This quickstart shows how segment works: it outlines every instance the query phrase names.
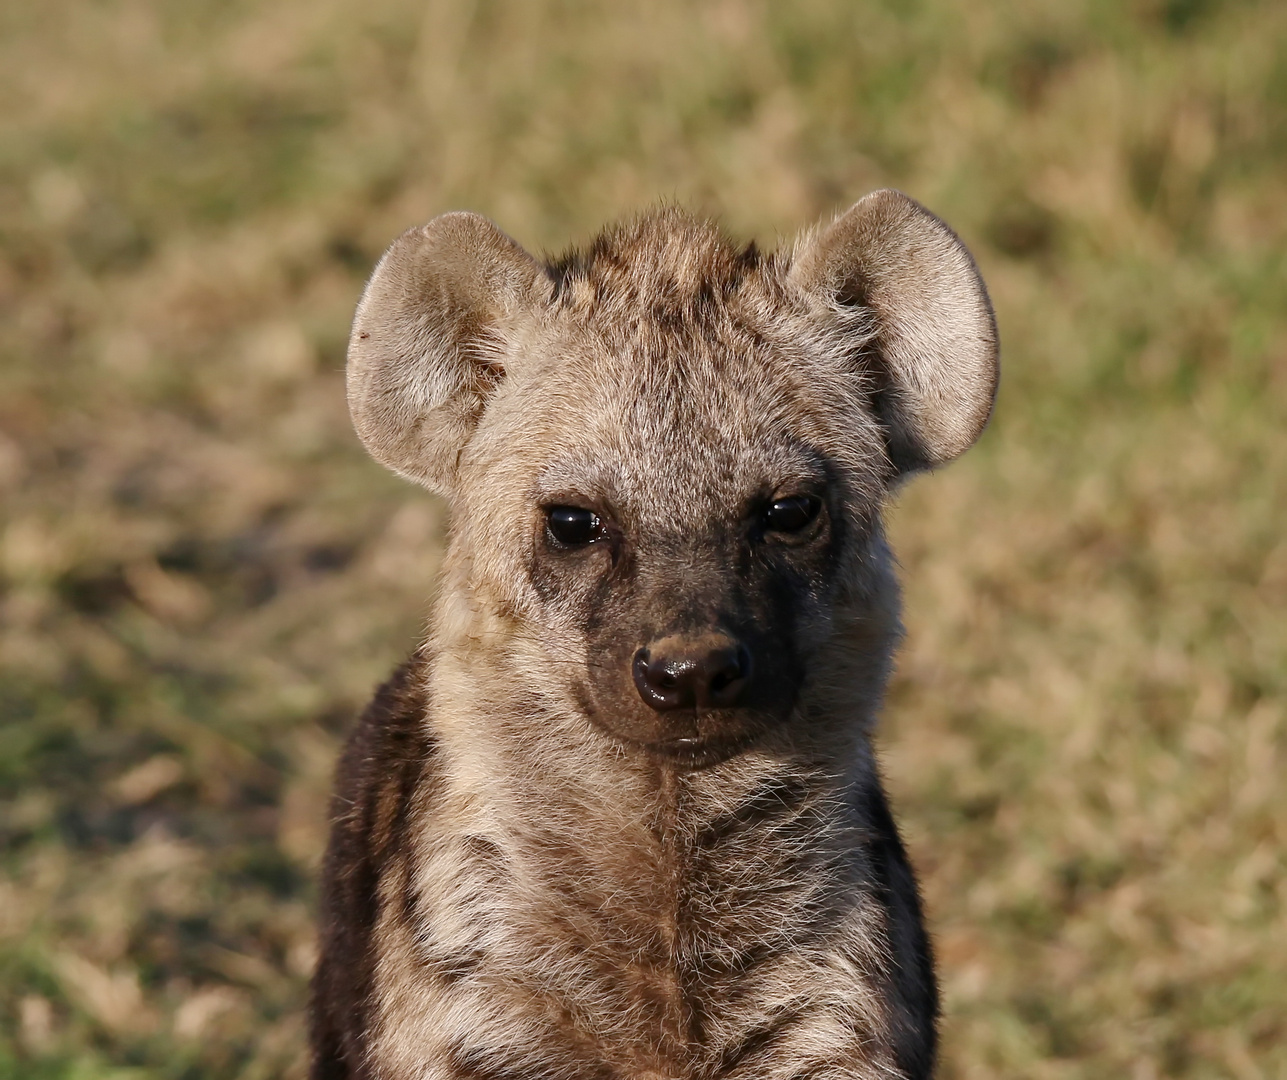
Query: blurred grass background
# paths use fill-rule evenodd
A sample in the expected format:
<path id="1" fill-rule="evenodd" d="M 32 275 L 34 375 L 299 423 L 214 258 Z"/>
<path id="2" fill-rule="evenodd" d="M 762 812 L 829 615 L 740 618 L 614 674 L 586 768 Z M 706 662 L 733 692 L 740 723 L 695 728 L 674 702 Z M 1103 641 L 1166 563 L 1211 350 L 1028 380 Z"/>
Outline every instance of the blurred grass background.
<path id="1" fill-rule="evenodd" d="M 1270 0 L 795 0 L 272 0 L 45 0 L 0 5 L 0 1077 L 82 1079 L 301 1077 L 304 991 L 313 956 L 311 908 L 333 757 L 356 708 L 415 640 L 433 585 L 444 525 L 440 505 L 367 462 L 349 430 L 341 385 L 346 327 L 366 272 L 396 232 L 451 207 L 484 211 L 532 249 L 554 249 L 661 197 L 699 206 L 768 246 L 881 184 L 904 188 L 950 220 L 977 254 L 998 309 L 1006 368 L 995 420 L 979 447 L 955 467 L 910 485 L 892 515 L 907 584 L 909 637 L 888 709 L 882 752 L 925 887 L 946 989 L 942 1078 L 1287 1078 L 1287 618 L 1287 6 Z"/>

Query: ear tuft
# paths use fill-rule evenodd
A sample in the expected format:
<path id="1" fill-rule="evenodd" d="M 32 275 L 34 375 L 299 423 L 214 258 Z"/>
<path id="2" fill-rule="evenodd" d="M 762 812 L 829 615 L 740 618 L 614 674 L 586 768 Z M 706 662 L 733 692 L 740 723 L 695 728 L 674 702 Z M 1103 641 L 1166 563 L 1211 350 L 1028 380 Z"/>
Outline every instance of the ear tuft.
<path id="1" fill-rule="evenodd" d="M 872 313 L 876 341 L 867 343 L 863 359 L 876 381 L 872 403 L 885 427 L 891 462 L 903 474 L 944 463 L 968 449 L 984 428 L 993 406 L 998 378 L 998 344 L 994 316 L 986 289 L 968 250 L 949 227 L 914 200 L 888 188 L 869 194 L 801 247 L 789 274 L 792 283 L 829 306 L 864 307 Z"/>
<path id="2" fill-rule="evenodd" d="M 350 412 L 358 434 L 371 455 L 397 473 L 446 495 L 452 488 L 459 455 L 472 434 L 487 399 L 505 374 L 501 361 L 502 333 L 513 321 L 531 315 L 548 296 L 550 285 L 539 263 L 487 219 L 473 213 L 457 212 L 439 216 L 424 226 L 407 231 L 392 244 L 375 269 L 358 306 L 348 347 L 347 389 Z"/>

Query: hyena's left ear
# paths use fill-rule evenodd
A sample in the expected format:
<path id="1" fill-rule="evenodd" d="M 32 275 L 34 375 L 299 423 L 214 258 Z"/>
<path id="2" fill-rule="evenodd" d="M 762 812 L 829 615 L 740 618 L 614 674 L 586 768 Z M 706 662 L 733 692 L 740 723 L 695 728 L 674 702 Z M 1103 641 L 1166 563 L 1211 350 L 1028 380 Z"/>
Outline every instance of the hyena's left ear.
<path id="1" fill-rule="evenodd" d="M 552 287 L 540 264 L 485 217 L 459 212 L 441 215 L 424 226 L 407 231 L 392 244 L 373 273 L 357 309 L 348 349 L 347 394 L 354 426 L 371 455 L 398 474 L 447 495 L 454 485 L 459 455 L 472 434 L 488 398 L 505 374 L 501 356 L 505 331 L 539 308 Z"/>
<path id="2" fill-rule="evenodd" d="M 871 323 L 854 331 L 865 346 L 861 360 L 874 380 L 873 405 L 884 427 L 891 463 L 902 474 L 944 463 L 967 449 L 981 432 L 991 412 L 998 379 L 998 341 L 992 308 L 982 279 L 969 252 L 947 225 L 906 195 L 887 189 L 867 195 L 829 226 L 804 243 L 791 268 L 790 281 L 833 308 L 870 313 Z"/>

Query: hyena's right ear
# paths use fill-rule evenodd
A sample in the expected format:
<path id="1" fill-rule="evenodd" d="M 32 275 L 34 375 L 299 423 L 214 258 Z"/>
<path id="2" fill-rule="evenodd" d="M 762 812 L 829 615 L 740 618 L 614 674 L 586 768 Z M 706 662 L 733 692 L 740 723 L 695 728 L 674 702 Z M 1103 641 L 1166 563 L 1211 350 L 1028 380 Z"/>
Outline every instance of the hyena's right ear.
<path id="1" fill-rule="evenodd" d="M 377 266 L 358 305 L 348 349 L 347 395 L 354 426 L 370 454 L 395 472 L 445 495 L 452 490 L 460 451 L 469 440 L 489 396 L 505 373 L 501 358 L 504 329 L 538 308 L 552 288 L 540 264 L 486 218 L 470 212 L 447 213 L 398 237 Z"/>

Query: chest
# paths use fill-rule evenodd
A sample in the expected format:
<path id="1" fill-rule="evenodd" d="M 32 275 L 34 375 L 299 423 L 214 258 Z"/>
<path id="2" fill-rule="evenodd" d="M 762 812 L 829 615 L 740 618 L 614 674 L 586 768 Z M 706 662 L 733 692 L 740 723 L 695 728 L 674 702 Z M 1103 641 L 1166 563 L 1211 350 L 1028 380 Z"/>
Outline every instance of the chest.
<path id="1" fill-rule="evenodd" d="M 853 830 L 804 806 L 788 807 L 779 800 L 770 814 L 747 809 L 658 829 L 655 821 L 625 832 L 549 820 L 537 829 L 452 834 L 429 823 L 382 881 L 375 986 L 381 1077 L 499 1077 L 534 1074 L 567 1077 L 769 1077 L 771 1063 L 819 1055 L 833 1061 L 859 1062 L 883 1025 L 879 973 L 887 967 L 885 915 Z M 441 1062 L 441 1072 L 425 1071 L 425 1062 Z"/>

